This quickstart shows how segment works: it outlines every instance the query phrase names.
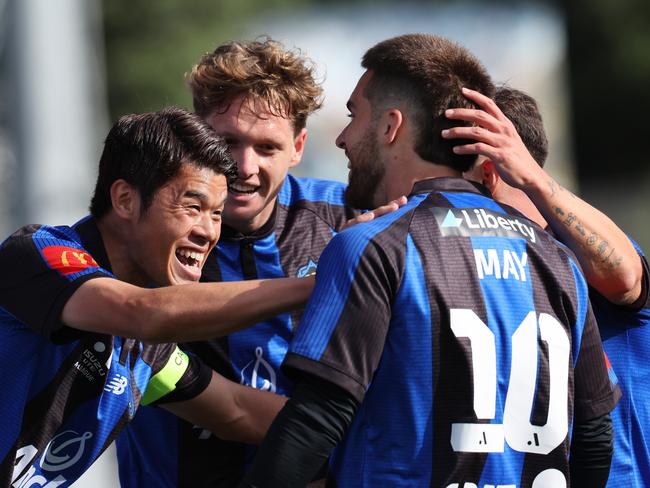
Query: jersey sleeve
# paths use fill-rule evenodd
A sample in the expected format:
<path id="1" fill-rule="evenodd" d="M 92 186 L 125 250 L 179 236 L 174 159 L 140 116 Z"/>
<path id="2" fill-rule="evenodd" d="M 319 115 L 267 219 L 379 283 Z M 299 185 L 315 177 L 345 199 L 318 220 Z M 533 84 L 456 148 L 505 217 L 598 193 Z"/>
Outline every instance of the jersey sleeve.
<path id="1" fill-rule="evenodd" d="M 65 304 L 70 297 L 84 282 L 97 277 L 113 277 L 110 272 L 100 267 L 95 260 L 74 238 L 72 229 L 38 226 L 31 226 L 21 229 L 5 241 L 0 248 L 0 307 L 39 334 L 47 338 L 64 325 L 61 321 L 61 314 Z"/>
<path id="2" fill-rule="evenodd" d="M 146 346 L 144 358 L 152 367 L 152 373 L 141 401 L 142 405 L 171 403 L 188 400 L 197 396 L 207 388 L 212 376 L 212 370 L 195 355 L 186 353 L 173 343 Z"/>
<path id="3" fill-rule="evenodd" d="M 621 392 L 604 352 L 598 328 L 590 304 L 588 304 L 580 345 L 580 349 L 575 368 L 574 377 L 574 389 L 575 393 L 574 410 L 575 422 L 590 420 L 608 413 L 614 408 L 621 396 Z"/>
<path id="4" fill-rule="evenodd" d="M 635 303 L 633 304 L 632 309 L 650 309 L 650 268 L 647 259 L 643 253 L 637 248 L 641 260 L 642 268 L 641 294 Z"/>
<path id="5" fill-rule="evenodd" d="M 357 401 L 361 401 L 377 367 L 382 354 L 391 316 L 391 306 L 400 278 L 398 250 L 393 244 L 379 243 L 365 232 L 352 228 L 336 236 L 326 248 L 321 257 L 317 273 L 316 286 L 308 304 L 283 366 L 287 374 L 307 373 L 331 382 L 352 394 Z"/>

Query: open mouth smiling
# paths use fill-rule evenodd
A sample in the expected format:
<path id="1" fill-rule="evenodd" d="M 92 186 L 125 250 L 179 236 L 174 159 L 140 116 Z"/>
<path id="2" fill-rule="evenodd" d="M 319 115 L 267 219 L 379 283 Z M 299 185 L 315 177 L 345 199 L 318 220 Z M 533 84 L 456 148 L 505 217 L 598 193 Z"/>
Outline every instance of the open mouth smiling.
<path id="1" fill-rule="evenodd" d="M 229 191 L 238 194 L 250 194 L 254 193 L 258 191 L 260 187 L 258 186 L 245 183 L 241 182 L 233 182 L 229 187 Z"/>
<path id="2" fill-rule="evenodd" d="M 177 249 L 175 254 L 179 262 L 185 266 L 192 267 L 199 269 L 201 266 L 205 257 L 205 253 L 195 251 L 185 248 L 182 249 Z"/>

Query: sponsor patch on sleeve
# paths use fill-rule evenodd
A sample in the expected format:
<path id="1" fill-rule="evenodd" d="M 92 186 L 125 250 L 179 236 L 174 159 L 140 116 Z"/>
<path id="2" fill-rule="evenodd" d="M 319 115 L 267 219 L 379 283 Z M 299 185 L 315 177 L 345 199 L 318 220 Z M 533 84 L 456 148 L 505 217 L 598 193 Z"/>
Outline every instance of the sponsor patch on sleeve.
<path id="1" fill-rule="evenodd" d="M 91 267 L 99 267 L 95 259 L 83 250 L 65 246 L 48 246 L 42 249 L 42 253 L 50 268 L 55 269 L 65 276 L 80 272 Z"/>

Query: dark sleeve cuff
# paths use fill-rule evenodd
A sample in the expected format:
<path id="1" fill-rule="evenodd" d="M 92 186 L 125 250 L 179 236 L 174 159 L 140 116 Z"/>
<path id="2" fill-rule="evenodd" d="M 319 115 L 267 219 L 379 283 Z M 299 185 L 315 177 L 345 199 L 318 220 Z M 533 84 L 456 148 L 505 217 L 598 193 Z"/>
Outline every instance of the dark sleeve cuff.
<path id="1" fill-rule="evenodd" d="M 295 381 L 300 378 L 306 375 L 312 376 L 333 384 L 347 392 L 360 404 L 365 396 L 366 390 L 365 386 L 346 374 L 326 363 L 317 361 L 304 356 L 289 352 L 286 356 L 282 364 L 282 368 L 284 373 Z"/>
<path id="2" fill-rule="evenodd" d="M 591 400 L 576 404 L 574 410 L 574 422 L 578 423 L 583 422 L 609 414 L 615 407 L 622 396 L 622 392 L 619 385 L 615 385 L 610 394 L 607 396 L 598 400 Z"/>
<path id="3" fill-rule="evenodd" d="M 648 262 L 644 256 L 639 256 L 641 260 L 642 264 L 641 294 L 637 300 L 631 306 L 632 310 L 637 310 L 643 308 L 650 308 L 650 290 L 650 272 Z"/>
<path id="4" fill-rule="evenodd" d="M 79 277 L 69 283 L 59 294 L 53 303 L 51 308 L 47 315 L 40 331 L 36 331 L 49 340 L 51 335 L 65 325 L 61 320 L 64 307 L 70 298 L 82 284 L 92 279 L 99 278 L 112 278 L 112 276 L 98 271 Z"/>

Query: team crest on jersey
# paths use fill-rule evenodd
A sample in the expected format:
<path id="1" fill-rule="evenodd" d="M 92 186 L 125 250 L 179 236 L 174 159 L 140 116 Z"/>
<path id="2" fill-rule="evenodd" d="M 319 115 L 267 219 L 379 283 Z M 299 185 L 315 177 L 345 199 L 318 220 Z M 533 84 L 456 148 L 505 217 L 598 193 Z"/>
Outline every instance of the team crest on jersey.
<path id="1" fill-rule="evenodd" d="M 275 393 L 277 381 L 275 372 L 270 363 L 263 358 L 263 349 L 260 347 L 256 347 L 255 352 L 256 359 L 252 360 L 242 368 L 240 375 L 240 383 L 250 386 L 253 388 Z M 250 381 L 247 381 L 247 377 L 249 377 Z M 269 378 L 265 378 L 266 374 Z"/>
<path id="2" fill-rule="evenodd" d="M 468 208 L 464 209 L 454 208 L 443 208 L 437 207 L 431 209 L 443 236 L 464 236 L 468 237 L 481 236 L 496 236 L 510 238 L 519 238 L 523 237 L 534 244 L 537 238 L 534 227 L 525 219 L 495 212 L 482 208 Z"/>
<path id="3" fill-rule="evenodd" d="M 72 274 L 77 273 L 91 267 L 99 267 L 97 263 L 92 256 L 82 250 L 65 246 L 46 246 L 42 251 L 44 257 L 51 269 L 55 269 L 65 276 Z"/>
<path id="4" fill-rule="evenodd" d="M 317 268 L 317 263 L 310 258 L 308 263 L 298 269 L 296 275 L 297 277 L 302 278 L 310 276 L 315 276 Z"/>

